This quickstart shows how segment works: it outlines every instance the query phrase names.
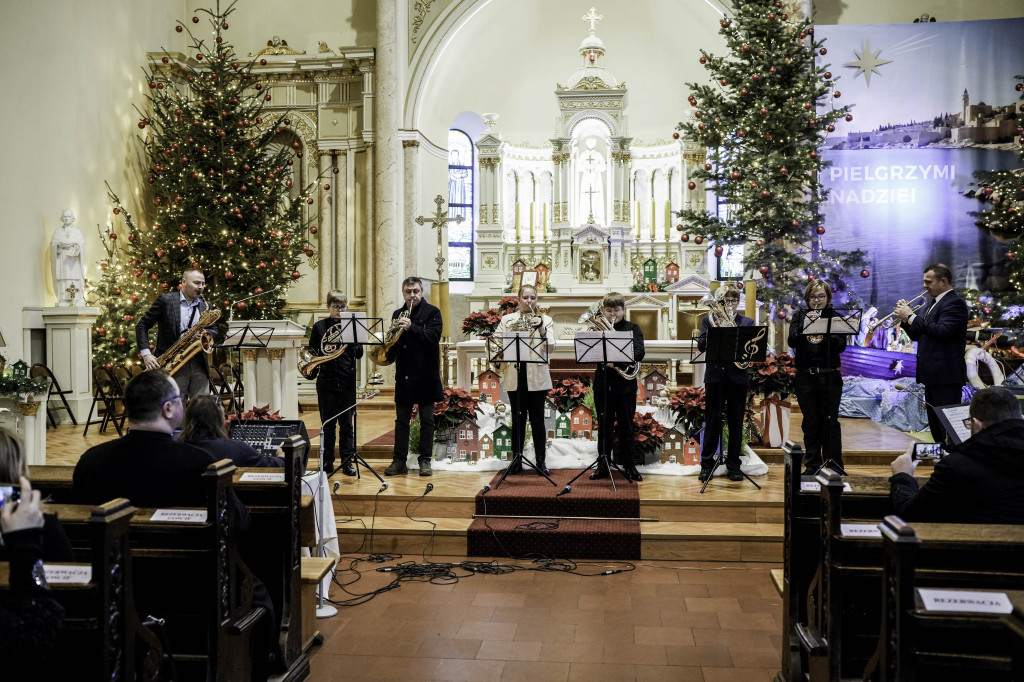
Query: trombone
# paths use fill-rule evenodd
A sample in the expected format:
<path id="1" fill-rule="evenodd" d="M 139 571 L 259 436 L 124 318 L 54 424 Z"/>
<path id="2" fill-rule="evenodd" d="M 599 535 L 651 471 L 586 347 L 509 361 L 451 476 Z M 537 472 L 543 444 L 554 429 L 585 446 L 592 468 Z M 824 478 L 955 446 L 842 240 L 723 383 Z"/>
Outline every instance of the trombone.
<path id="1" fill-rule="evenodd" d="M 882 318 L 877 319 L 868 326 L 867 332 L 872 333 L 876 331 L 878 327 L 882 326 L 887 329 L 892 327 L 896 318 L 895 311 Z M 905 303 L 912 306 L 912 312 L 915 312 L 922 307 L 925 303 L 923 299 L 927 296 L 928 292 L 925 290 Z M 922 300 L 920 304 L 913 306 L 913 303 L 921 298 Z"/>

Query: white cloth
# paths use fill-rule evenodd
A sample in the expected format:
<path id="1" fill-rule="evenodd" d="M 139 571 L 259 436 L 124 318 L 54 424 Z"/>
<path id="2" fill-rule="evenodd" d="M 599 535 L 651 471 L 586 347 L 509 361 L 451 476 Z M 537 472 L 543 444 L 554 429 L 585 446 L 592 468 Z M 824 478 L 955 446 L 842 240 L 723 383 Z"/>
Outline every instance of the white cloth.
<path id="1" fill-rule="evenodd" d="M 550 390 L 552 386 L 548 363 L 526 363 L 528 391 Z M 511 363 L 502 363 L 502 386 L 506 392 L 518 390 L 518 377 L 515 365 Z M 495 340 L 502 344 L 502 336 L 511 332 L 508 327 L 521 318 L 522 313 L 518 311 L 503 316 L 495 332 Z M 547 352 L 549 356 L 555 349 L 556 342 L 553 330 L 553 319 L 546 315 L 541 315 L 543 332 L 547 342 Z"/>
<path id="2" fill-rule="evenodd" d="M 340 551 L 337 534 L 337 527 L 334 514 L 332 496 L 327 477 L 323 471 L 314 471 L 303 475 L 302 494 L 313 494 L 317 537 L 318 543 L 322 537 L 324 552 L 323 556 L 334 558 L 336 562 L 340 555 Z M 320 588 L 325 597 L 329 594 L 329 590 L 333 580 L 334 568 L 325 577 L 321 583 Z M 303 548 L 303 556 L 312 556 L 308 548 Z M 320 491 L 323 485 L 323 501 L 320 500 Z"/>

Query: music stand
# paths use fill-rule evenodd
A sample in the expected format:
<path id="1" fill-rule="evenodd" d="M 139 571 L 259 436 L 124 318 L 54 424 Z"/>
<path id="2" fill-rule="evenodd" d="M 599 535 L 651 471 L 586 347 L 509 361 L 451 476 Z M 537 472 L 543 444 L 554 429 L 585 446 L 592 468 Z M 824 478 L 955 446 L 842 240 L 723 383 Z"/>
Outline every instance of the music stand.
<path id="1" fill-rule="evenodd" d="M 515 403 L 515 418 L 517 422 L 522 418 L 520 409 L 522 396 L 528 389 L 527 364 L 547 364 L 547 334 L 532 338 L 529 332 L 514 332 L 495 337 L 500 341 L 499 348 L 489 360 L 493 363 L 516 363 L 517 385 Z M 556 483 L 535 464 L 524 456 L 522 451 L 525 444 L 525 424 L 522 424 L 523 443 L 519 443 L 519 438 L 513 437 L 513 459 L 493 487 L 496 491 L 509 473 L 519 464 L 519 470 L 525 464 L 547 479 L 552 485 L 557 487 Z"/>
<path id="2" fill-rule="evenodd" d="M 767 326 L 748 326 L 722 327 L 710 326 L 708 330 L 704 362 L 725 365 L 733 363 L 765 362 L 767 350 Z M 701 495 L 714 477 L 714 473 L 724 462 L 726 458 L 725 431 L 723 427 L 719 434 L 718 452 L 713 462 L 710 474 L 701 487 Z M 721 392 L 719 398 L 718 411 L 720 418 L 725 419 L 722 401 L 725 392 Z M 740 474 L 760 491 L 761 487 L 740 469 Z M 734 437 L 742 438 L 742 434 L 730 434 L 730 440 Z"/>
<path id="3" fill-rule="evenodd" d="M 341 345 L 383 345 L 383 318 L 368 318 L 364 312 L 343 312 L 340 317 L 340 321 L 336 327 L 337 331 L 337 343 Z M 356 448 L 357 440 L 357 432 L 358 412 L 352 408 L 374 396 L 369 397 L 355 403 L 348 409 L 352 409 L 352 420 L 353 456 L 339 463 L 340 469 L 350 458 L 355 466 L 357 480 L 362 478 L 359 471 L 359 465 L 364 467 L 382 483 L 385 482 L 360 454 Z M 321 452 L 323 449 L 323 438 L 321 430 Z"/>
<path id="4" fill-rule="evenodd" d="M 223 342 L 214 346 L 216 348 L 226 348 L 229 356 L 232 350 L 238 351 L 237 363 L 240 369 L 242 365 L 242 349 L 266 349 L 273 335 L 273 327 L 253 327 L 249 321 L 244 327 L 227 333 Z M 234 401 L 236 415 L 240 415 L 242 410 L 238 401 Z"/>
<path id="5" fill-rule="evenodd" d="M 801 327 L 799 334 L 807 337 L 816 336 L 823 337 L 818 343 L 825 343 L 826 347 L 824 372 L 826 381 L 826 400 L 831 398 L 832 375 L 840 368 L 832 368 L 830 364 L 830 354 L 827 347 L 831 336 L 843 336 L 856 335 L 859 331 L 861 323 L 862 311 L 858 309 L 840 310 L 833 309 L 833 315 L 828 317 L 820 316 L 814 319 L 808 319 L 809 309 L 801 309 Z M 826 433 L 829 454 L 833 453 L 831 425 L 838 420 L 838 415 L 833 419 L 831 409 L 827 410 Z M 830 457 L 824 460 L 818 471 L 827 466 L 840 473 L 846 475 L 845 469 Z M 811 368 L 810 374 L 814 375 L 815 368 Z"/>
<path id="6" fill-rule="evenodd" d="M 574 336 L 574 347 L 577 364 L 634 363 L 633 335 L 632 331 L 580 331 Z M 598 448 L 598 454 L 594 461 L 568 482 L 562 492 L 571 492 L 571 485 L 579 478 L 592 469 L 599 471 L 601 466 L 608 472 L 613 491 L 617 491 L 612 469 L 619 472 L 628 482 L 634 483 L 617 464 L 613 462 L 609 454 L 614 437 L 614 426 L 608 423 L 607 410 L 609 400 L 604 398 L 599 425 L 601 429 L 608 429 L 604 441 L 605 449 Z"/>

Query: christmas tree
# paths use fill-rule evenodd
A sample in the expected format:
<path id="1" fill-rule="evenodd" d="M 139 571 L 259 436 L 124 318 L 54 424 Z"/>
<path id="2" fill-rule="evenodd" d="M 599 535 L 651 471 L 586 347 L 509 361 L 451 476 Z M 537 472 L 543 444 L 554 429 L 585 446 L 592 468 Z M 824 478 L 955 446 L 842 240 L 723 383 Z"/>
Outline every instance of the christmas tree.
<path id="1" fill-rule="evenodd" d="M 1012 170 L 975 172 L 974 177 L 978 190 L 970 190 L 968 194 L 987 204 L 984 210 L 971 213 L 977 225 L 1005 243 L 1005 287 L 992 292 L 966 291 L 966 297 L 972 305 L 972 317 L 992 322 L 993 326 L 1006 327 L 1024 327 L 1024 126 L 1018 125 L 1014 150 L 1022 166 Z M 1017 75 L 1017 87 L 1020 116 L 1024 114 L 1024 75 Z"/>
<path id="2" fill-rule="evenodd" d="M 759 270 L 758 295 L 780 319 L 787 317 L 785 306 L 802 306 L 802 291 L 808 280 L 825 277 L 832 285 L 839 301 L 860 303 L 846 284 L 851 272 L 859 269 L 861 276 L 868 277 L 863 251 L 843 252 L 824 248 L 825 229 L 819 208 L 828 196 L 818 179 L 824 163 L 819 149 L 840 119 L 853 120 L 846 107 L 839 107 L 834 76 L 815 60 L 827 53 L 821 41 L 815 41 L 811 19 L 788 16 L 779 0 L 735 0 L 732 16 L 722 19 L 720 31 L 731 53 L 722 57 L 702 50 L 699 60 L 712 77 L 711 84 L 688 83 L 695 118 L 676 127 L 709 151 L 706 165 L 694 173 L 697 182 L 689 182 L 689 190 L 696 190 L 700 180 L 714 193 L 723 210 L 710 212 L 687 209 L 680 212 L 682 241 L 711 239 L 716 245 L 715 254 L 721 257 L 724 245 L 745 245 L 744 270 Z"/>
<path id="3" fill-rule="evenodd" d="M 236 304 L 231 313 L 242 319 L 280 319 L 285 293 L 296 278 L 302 258 L 315 256 L 306 236 L 317 230 L 303 219 L 315 185 L 292 189 L 292 165 L 303 155 L 300 142 L 286 131 L 290 121 L 285 112 L 264 119 L 264 109 L 272 99 L 252 71 L 256 59 L 239 60 L 224 38 L 234 3 L 221 12 L 219 2 L 214 10 L 199 9 L 190 21 L 195 26 L 203 13 L 212 28 L 212 41 L 196 36 L 186 23 L 178 23 L 175 31 L 189 35 L 191 57 L 178 60 L 168 51 L 150 64 L 147 101 L 139 122 L 149 175 L 143 196 L 150 215 L 137 221 L 109 185 L 109 197 L 122 226 L 106 229 L 107 257 L 100 263 L 101 277 L 90 297 L 102 310 L 94 335 L 94 362 L 101 364 L 137 362 L 134 327 L 157 295 L 177 290 L 183 271 L 196 268 L 206 274 L 208 303 L 227 317 L 232 302 L 278 288 L 275 294 Z"/>

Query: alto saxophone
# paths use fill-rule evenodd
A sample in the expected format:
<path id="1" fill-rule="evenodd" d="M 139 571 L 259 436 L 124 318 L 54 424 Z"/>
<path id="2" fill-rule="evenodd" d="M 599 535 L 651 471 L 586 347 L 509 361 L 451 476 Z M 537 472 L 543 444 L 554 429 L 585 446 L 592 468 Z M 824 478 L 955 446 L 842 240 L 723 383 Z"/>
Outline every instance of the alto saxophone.
<path id="1" fill-rule="evenodd" d="M 161 368 L 165 369 L 172 376 L 193 358 L 198 352 L 212 353 L 212 339 L 206 328 L 216 323 L 222 314 L 219 310 L 208 309 L 201 313 L 199 320 L 179 338 L 176 342 L 157 358 Z"/>
<path id="2" fill-rule="evenodd" d="M 385 335 L 383 344 L 379 346 L 372 346 L 368 352 L 368 356 L 373 363 L 379 366 L 387 366 L 393 364 L 396 359 L 392 350 L 395 345 L 404 331 L 404 328 L 400 325 L 401 320 L 408 318 L 410 315 L 409 309 L 403 309 L 398 316 L 392 322 Z"/>

